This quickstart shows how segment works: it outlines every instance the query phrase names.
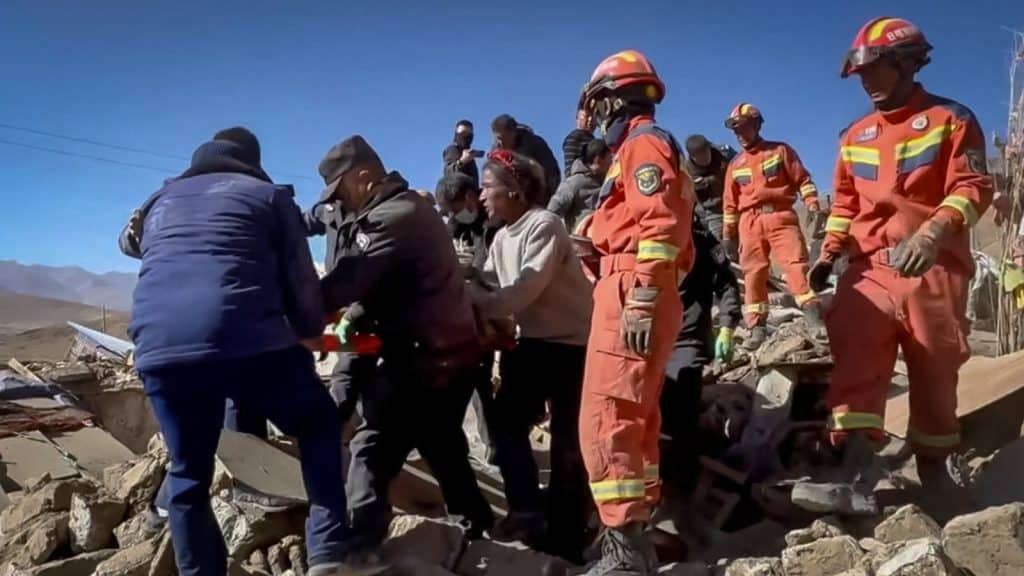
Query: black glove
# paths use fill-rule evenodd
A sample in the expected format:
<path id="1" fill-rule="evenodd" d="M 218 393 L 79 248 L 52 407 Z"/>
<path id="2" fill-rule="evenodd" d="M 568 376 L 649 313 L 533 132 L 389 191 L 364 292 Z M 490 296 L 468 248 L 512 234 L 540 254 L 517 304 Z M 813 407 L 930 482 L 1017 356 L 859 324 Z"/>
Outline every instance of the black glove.
<path id="1" fill-rule="evenodd" d="M 810 269 L 808 275 L 808 279 L 811 289 L 816 292 L 822 291 L 831 286 L 829 279 L 833 270 L 833 262 L 829 260 L 818 260 Z"/>
<path id="2" fill-rule="evenodd" d="M 729 258 L 733 262 L 738 262 L 739 258 L 738 248 L 738 244 L 736 240 L 729 237 L 724 237 L 721 242 Z"/>
<path id="3" fill-rule="evenodd" d="M 946 234 L 948 225 L 931 219 L 925 223 L 914 235 L 898 244 L 893 251 L 892 266 L 902 277 L 918 277 L 923 275 L 935 265 L 939 254 L 939 245 L 941 240 Z"/>

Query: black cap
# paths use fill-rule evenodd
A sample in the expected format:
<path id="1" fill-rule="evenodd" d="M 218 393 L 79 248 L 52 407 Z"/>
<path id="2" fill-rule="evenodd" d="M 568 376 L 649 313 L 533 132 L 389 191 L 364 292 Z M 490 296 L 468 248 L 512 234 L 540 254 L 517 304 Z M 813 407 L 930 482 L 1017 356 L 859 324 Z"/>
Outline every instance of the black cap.
<path id="1" fill-rule="evenodd" d="M 361 166 L 374 166 L 383 169 L 383 165 L 378 155 L 362 136 L 354 135 L 331 148 L 320 162 L 318 169 L 326 185 L 320 197 L 320 202 L 326 201 L 333 197 L 342 176 L 353 168 Z"/>
<path id="2" fill-rule="evenodd" d="M 690 136 L 686 139 L 685 146 L 688 152 L 692 154 L 700 151 L 710 146 L 710 143 L 705 136 L 699 134 L 695 134 Z"/>

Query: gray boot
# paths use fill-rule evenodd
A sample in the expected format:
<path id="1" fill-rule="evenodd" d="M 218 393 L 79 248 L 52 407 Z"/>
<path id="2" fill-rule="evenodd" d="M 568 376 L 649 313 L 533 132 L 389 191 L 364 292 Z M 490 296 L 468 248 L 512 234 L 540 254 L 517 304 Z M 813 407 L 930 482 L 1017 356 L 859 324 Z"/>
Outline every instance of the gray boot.
<path id="1" fill-rule="evenodd" d="M 766 323 L 763 321 L 751 329 L 750 335 L 743 343 L 744 348 L 749 351 L 753 351 L 759 348 L 767 339 L 767 330 Z"/>
<path id="2" fill-rule="evenodd" d="M 922 490 L 921 507 L 934 519 L 942 525 L 957 516 L 973 512 L 979 509 L 969 493 L 966 466 L 959 455 L 953 454 L 943 458 L 927 458 L 916 454 L 915 459 Z"/>
<path id="3" fill-rule="evenodd" d="M 603 538 L 602 545 L 602 558 L 585 572 L 584 576 L 654 576 L 657 572 L 658 566 L 656 553 L 653 545 L 646 535 L 644 524 L 637 522 L 633 522 L 621 527 L 608 529 Z"/>
<path id="4" fill-rule="evenodd" d="M 885 475 L 884 466 L 874 447 L 866 433 L 855 431 L 849 435 L 842 449 L 842 462 L 838 469 L 827 471 L 818 479 L 798 483 L 793 488 L 791 499 L 793 504 L 809 511 L 826 514 L 831 513 L 850 516 L 869 516 L 878 514 L 878 507 L 873 488 Z"/>

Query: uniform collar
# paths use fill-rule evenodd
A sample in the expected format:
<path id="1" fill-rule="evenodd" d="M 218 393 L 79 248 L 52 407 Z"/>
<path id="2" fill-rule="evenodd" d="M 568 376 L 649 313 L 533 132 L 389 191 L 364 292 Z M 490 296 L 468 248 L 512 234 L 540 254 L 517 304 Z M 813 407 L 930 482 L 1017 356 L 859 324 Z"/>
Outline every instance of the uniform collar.
<path id="1" fill-rule="evenodd" d="M 640 126 L 648 124 L 652 124 L 654 120 L 653 116 L 647 115 L 639 115 L 631 118 L 628 126 L 629 131 L 633 130 Z"/>
<path id="2" fill-rule="evenodd" d="M 914 89 L 905 105 L 897 109 L 886 111 L 878 111 L 884 120 L 891 124 L 899 124 L 904 122 L 927 108 L 929 96 L 928 94 L 919 83 L 915 83 Z"/>

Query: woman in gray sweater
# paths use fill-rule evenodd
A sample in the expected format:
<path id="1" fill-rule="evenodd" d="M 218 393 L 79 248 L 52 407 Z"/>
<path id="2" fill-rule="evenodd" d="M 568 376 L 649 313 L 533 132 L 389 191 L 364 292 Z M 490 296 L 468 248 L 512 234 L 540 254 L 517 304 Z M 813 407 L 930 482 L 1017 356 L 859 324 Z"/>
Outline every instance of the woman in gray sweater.
<path id="1" fill-rule="evenodd" d="M 481 314 L 488 319 L 512 318 L 517 326 L 518 336 L 515 347 L 502 353 L 500 364 L 501 385 L 495 397 L 494 427 L 497 462 L 503 476 L 510 513 L 507 519 L 491 533 L 495 539 L 519 540 L 574 561 L 581 562 L 590 500 L 578 437 L 580 398 L 592 304 L 592 288 L 585 276 L 561 219 L 538 204 L 546 191 L 542 169 L 534 160 L 509 151 L 492 151 L 483 169 L 482 198 L 487 212 L 507 224 L 495 235 L 483 273 L 493 281 L 493 290 L 476 292 L 474 300 Z M 530 429 L 543 419 L 548 401 L 551 415 L 551 480 L 545 504 L 529 437 Z"/>

